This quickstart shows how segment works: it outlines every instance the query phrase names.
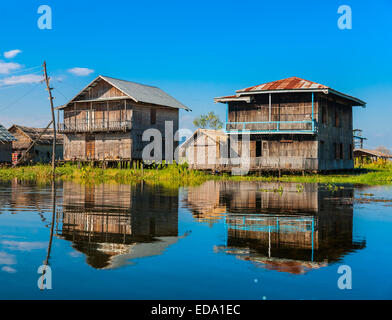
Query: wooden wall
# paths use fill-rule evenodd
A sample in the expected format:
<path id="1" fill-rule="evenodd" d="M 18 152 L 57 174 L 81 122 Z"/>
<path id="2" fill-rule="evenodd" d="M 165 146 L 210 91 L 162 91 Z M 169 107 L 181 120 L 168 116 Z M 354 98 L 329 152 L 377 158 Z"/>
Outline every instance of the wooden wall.
<path id="1" fill-rule="evenodd" d="M 132 155 L 133 159 L 142 159 L 142 151 L 145 146 L 151 142 L 142 140 L 143 132 L 148 129 L 156 129 L 160 131 L 163 139 L 162 149 L 163 147 L 162 157 L 165 157 L 164 150 L 165 149 L 164 144 L 171 138 L 165 136 L 165 121 L 170 121 L 173 125 L 173 138 L 179 127 L 179 111 L 178 109 L 146 105 L 139 106 L 132 104 L 132 129 L 131 134 L 133 143 L 132 150 Z M 173 144 L 173 151 L 178 146 L 178 142 L 174 141 Z M 155 116 L 155 121 L 151 118 Z"/>
<path id="2" fill-rule="evenodd" d="M 64 121 L 66 125 L 76 124 L 81 121 L 87 122 L 87 114 L 92 107 L 93 112 L 92 119 L 92 123 L 104 124 L 108 121 L 130 121 L 132 124 L 132 129 L 125 132 L 117 132 L 119 133 L 108 132 L 96 133 L 92 132 L 89 136 L 93 136 L 95 141 L 95 154 L 93 158 L 97 160 L 108 159 L 142 159 L 142 150 L 150 142 L 142 142 L 142 136 L 144 131 L 151 128 L 158 129 L 161 133 L 165 141 L 171 137 L 165 137 L 165 121 L 171 121 L 173 124 L 173 136 L 179 128 L 179 110 L 174 108 L 156 106 L 152 105 L 137 103 L 130 100 L 122 100 L 118 101 L 109 101 L 109 114 L 107 110 L 106 102 L 82 103 L 74 103 L 74 105 L 64 110 Z M 71 134 L 67 133 L 64 142 L 64 159 L 69 160 L 75 158 L 83 160 L 87 160 L 88 156 L 85 151 L 86 149 L 86 134 L 79 133 Z M 174 141 L 174 149 L 177 147 L 178 143 Z"/>
<path id="3" fill-rule="evenodd" d="M 292 170 L 318 170 L 318 142 L 311 135 L 251 135 L 251 139 L 249 147 L 250 167 L 250 171 L 267 170 L 277 170 L 281 169 Z M 190 143 L 186 149 L 186 160 L 190 168 L 204 170 L 225 170 L 243 165 L 238 157 L 244 156 L 240 146 L 236 146 L 236 140 L 230 141 L 230 158 L 228 158 L 228 136 L 221 138 L 219 144 L 214 140 L 201 134 L 193 143 Z"/>
<path id="4" fill-rule="evenodd" d="M 87 92 L 77 97 L 77 101 L 78 100 L 103 99 L 108 98 L 122 97 L 126 96 L 125 94 L 102 79 L 97 83 L 97 85 L 92 88 Z"/>
<path id="5" fill-rule="evenodd" d="M 352 106 L 349 104 L 336 98 L 332 99 L 324 95 L 320 97 L 320 112 L 317 119 L 318 121 L 318 133 L 317 135 L 318 145 L 319 170 L 351 169 L 354 167 L 353 154 L 353 125 Z"/>
<path id="6" fill-rule="evenodd" d="M 6 163 L 10 163 L 12 159 L 12 143 L 10 142 L 0 142 L 0 163 L 4 162 Z"/>
<path id="7" fill-rule="evenodd" d="M 311 120 L 312 107 L 311 98 L 311 93 L 300 93 L 294 94 L 272 94 L 271 97 L 271 121 L 296 121 Z M 256 101 L 252 103 L 240 102 L 228 102 L 229 109 L 228 118 L 229 122 L 262 122 L 269 121 L 269 98 L 268 94 L 254 96 Z M 315 100 L 315 104 L 317 104 L 317 100 Z M 317 108 L 315 108 L 315 112 L 317 112 Z"/>
<path id="8" fill-rule="evenodd" d="M 132 142 L 130 132 L 119 132 L 117 133 L 97 133 L 92 135 L 83 133 L 75 134 L 64 134 L 64 160 L 131 160 L 131 150 Z M 88 148 L 88 143 L 92 143 L 92 147 Z M 91 155 L 87 153 L 91 151 Z M 91 142 L 86 142 L 87 139 Z"/>

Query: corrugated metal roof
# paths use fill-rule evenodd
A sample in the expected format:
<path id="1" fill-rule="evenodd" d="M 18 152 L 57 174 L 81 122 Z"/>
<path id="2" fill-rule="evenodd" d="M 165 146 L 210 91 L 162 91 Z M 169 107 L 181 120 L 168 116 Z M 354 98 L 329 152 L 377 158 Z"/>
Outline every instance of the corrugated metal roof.
<path id="1" fill-rule="evenodd" d="M 88 85 L 83 89 L 70 101 L 66 104 L 62 106 L 55 108 L 57 109 L 61 109 L 65 107 L 74 100 L 82 93 L 87 89 L 94 86 L 99 81 L 103 80 L 115 87 L 136 102 L 139 102 L 157 105 L 170 107 L 190 111 L 190 108 L 189 108 L 159 88 L 154 86 L 151 86 L 129 81 L 118 79 L 100 75 L 95 79 Z"/>
<path id="2" fill-rule="evenodd" d="M 34 141 L 38 139 L 37 143 L 42 144 L 52 144 L 53 142 L 54 134 L 54 130 L 51 128 L 46 129 L 42 128 L 36 128 L 23 126 L 14 124 L 13 126 L 9 128 L 9 131 L 11 131 L 15 134 L 16 134 L 15 129 L 18 129 L 31 139 L 31 141 Z M 63 134 L 56 133 L 56 143 L 63 143 Z"/>
<path id="3" fill-rule="evenodd" d="M 385 158 L 392 158 L 392 155 L 386 154 L 376 150 L 364 149 L 355 149 L 354 151 L 354 155 L 359 154 L 369 154 L 367 155 L 373 156 Z"/>
<path id="4" fill-rule="evenodd" d="M 184 105 L 171 96 L 169 95 L 159 88 L 154 86 L 145 85 L 133 82 L 122 80 L 104 76 L 101 76 L 101 78 L 108 82 L 124 93 L 132 98 L 138 102 L 142 102 L 182 109 L 189 110 L 189 108 Z"/>
<path id="5" fill-rule="evenodd" d="M 0 141 L 3 142 L 9 142 L 16 141 L 15 137 L 3 126 L 0 123 Z"/>
<path id="6" fill-rule="evenodd" d="M 283 90 L 306 89 L 329 89 L 329 87 L 307 80 L 296 77 L 292 77 L 283 79 L 262 84 L 235 91 L 238 93 L 242 92 L 246 92 L 266 90 Z"/>
<path id="7" fill-rule="evenodd" d="M 205 129 L 199 128 L 182 144 L 181 144 L 180 148 L 185 148 L 190 142 L 194 141 L 195 134 L 196 135 L 204 134 L 204 135 L 208 136 L 215 141 L 217 141 L 218 138 L 227 138 L 227 134 L 224 132 L 219 130 L 209 129 Z"/>
<path id="8" fill-rule="evenodd" d="M 231 99 L 240 101 L 241 97 L 254 95 L 258 94 L 286 92 L 321 92 L 325 94 L 333 94 L 344 98 L 349 100 L 353 102 L 353 105 L 365 106 L 366 102 L 346 94 L 344 94 L 329 87 L 312 81 L 307 80 L 297 77 L 292 77 L 283 79 L 262 84 L 235 91 L 237 92 L 235 97 L 231 96 L 220 97 L 213 100 L 216 102 L 220 102 L 225 103 Z"/>

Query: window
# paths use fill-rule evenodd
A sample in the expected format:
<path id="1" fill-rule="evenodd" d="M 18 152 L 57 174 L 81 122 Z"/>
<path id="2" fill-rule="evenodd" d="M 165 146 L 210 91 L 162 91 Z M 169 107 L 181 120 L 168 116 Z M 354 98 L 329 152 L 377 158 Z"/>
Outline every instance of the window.
<path id="1" fill-rule="evenodd" d="M 352 160 L 353 159 L 353 155 L 352 144 L 349 144 L 349 160 Z"/>
<path id="2" fill-rule="evenodd" d="M 156 124 L 156 109 L 152 108 L 151 110 L 150 108 L 150 118 L 152 126 L 154 124 Z"/>
<path id="3" fill-rule="evenodd" d="M 263 141 L 262 144 L 262 155 L 268 157 L 269 155 L 269 148 L 268 141 Z"/>
<path id="4" fill-rule="evenodd" d="M 335 111 L 335 127 L 339 127 L 340 126 L 340 122 L 339 113 L 338 111 Z"/>
<path id="5" fill-rule="evenodd" d="M 344 150 L 343 145 L 341 142 L 339 146 L 339 151 L 340 159 L 342 159 L 343 161 L 344 157 Z"/>
<path id="6" fill-rule="evenodd" d="M 261 140 L 257 140 L 256 143 L 256 157 L 261 157 L 262 155 L 262 142 Z"/>
<path id="7" fill-rule="evenodd" d="M 327 124 L 327 109 L 324 105 L 321 110 L 321 120 L 322 124 Z"/>
<path id="8" fill-rule="evenodd" d="M 337 143 L 335 143 L 333 144 L 334 148 L 335 156 L 335 160 L 338 160 L 340 156 L 339 153 L 339 148 Z"/>

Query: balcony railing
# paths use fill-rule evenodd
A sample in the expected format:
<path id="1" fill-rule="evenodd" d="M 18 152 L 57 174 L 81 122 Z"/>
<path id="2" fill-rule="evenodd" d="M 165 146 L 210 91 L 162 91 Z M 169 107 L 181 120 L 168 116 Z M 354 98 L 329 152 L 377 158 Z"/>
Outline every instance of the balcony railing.
<path id="1" fill-rule="evenodd" d="M 225 127 L 227 133 L 281 133 L 309 133 L 311 134 L 316 133 L 317 126 L 315 120 L 306 120 L 302 121 L 280 121 L 258 122 L 227 122 Z"/>
<path id="2" fill-rule="evenodd" d="M 132 121 L 129 120 L 125 121 L 102 121 L 98 122 L 94 121 L 95 122 L 81 121 L 71 121 L 68 123 L 58 123 L 58 130 L 60 133 L 85 132 L 95 132 L 118 131 L 126 131 L 132 129 Z"/>

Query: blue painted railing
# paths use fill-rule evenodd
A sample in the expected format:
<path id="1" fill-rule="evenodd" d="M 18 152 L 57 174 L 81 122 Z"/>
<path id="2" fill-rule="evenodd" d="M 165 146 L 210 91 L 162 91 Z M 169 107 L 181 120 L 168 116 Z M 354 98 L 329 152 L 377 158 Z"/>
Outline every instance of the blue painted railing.
<path id="1" fill-rule="evenodd" d="M 302 121 L 278 121 L 256 122 L 226 122 L 225 127 L 227 133 L 315 133 L 317 130 L 316 120 L 304 120 Z"/>

